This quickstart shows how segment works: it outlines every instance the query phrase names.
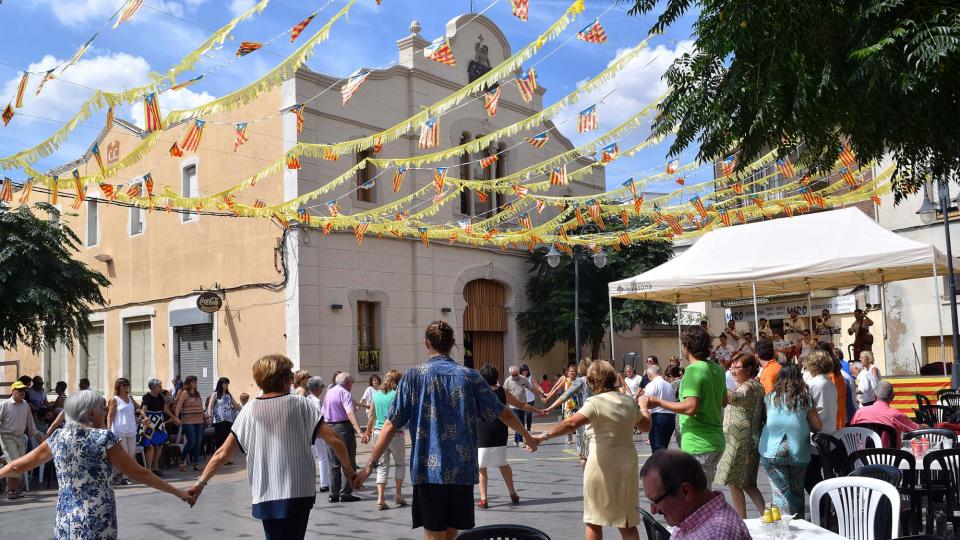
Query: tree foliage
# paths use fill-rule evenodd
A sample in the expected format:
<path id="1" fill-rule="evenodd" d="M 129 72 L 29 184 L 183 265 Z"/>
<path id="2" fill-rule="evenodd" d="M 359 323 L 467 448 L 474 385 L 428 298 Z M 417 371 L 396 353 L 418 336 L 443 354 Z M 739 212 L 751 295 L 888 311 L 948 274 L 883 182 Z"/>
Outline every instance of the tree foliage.
<path id="1" fill-rule="evenodd" d="M 944 179 L 960 166 L 960 3 L 926 0 L 827 0 L 814 2 L 799 0 L 667 0 L 665 4 L 654 0 L 631 0 L 631 14 L 646 13 L 664 5 L 652 30 L 663 31 L 688 11 L 699 10 L 694 26 L 695 50 L 678 58 L 664 76 L 673 90 L 661 105 L 654 129 L 659 135 L 679 130 L 669 153 L 676 155 L 691 144 L 700 144 L 699 158 L 708 162 L 723 158 L 737 148 L 741 165 L 775 147 L 782 156 L 799 147 L 802 164 L 824 172 L 834 165 L 840 144 L 847 140 L 861 162 L 878 159 L 889 151 L 898 163 L 893 182 L 897 201 L 920 186 L 927 172 Z"/>
<path id="2" fill-rule="evenodd" d="M 574 270 L 572 258 L 565 255 L 556 269 L 550 267 L 546 259 L 547 249 L 537 249 L 529 257 L 530 268 L 526 288 L 526 309 L 517 316 L 518 326 L 524 334 L 524 347 L 528 355 L 544 355 L 558 343 L 566 343 L 569 351 L 574 345 Z M 646 242 L 625 247 L 619 252 L 607 251 L 607 264 L 601 269 L 595 266 L 588 250 L 584 250 L 580 263 L 580 315 L 581 345 L 591 348 L 591 359 L 599 356 L 600 348 L 609 327 L 607 286 L 609 282 L 635 275 L 667 261 L 672 256 L 672 245 L 667 242 Z M 663 303 L 631 300 L 614 300 L 614 322 L 616 331 L 627 331 L 641 323 L 655 324 L 672 321 L 675 314 L 673 307 Z"/>
<path id="3" fill-rule="evenodd" d="M 23 344 L 38 354 L 47 344 L 62 340 L 72 351 L 75 338 L 85 348 L 92 307 L 106 305 L 99 287 L 109 287 L 108 278 L 71 257 L 80 241 L 70 229 L 36 216 L 27 205 L 21 205 L 17 210 L 10 210 L 0 206 L 0 347 L 9 349 Z M 42 212 L 57 212 L 55 208 L 45 203 L 40 203 L 34 206 Z"/>

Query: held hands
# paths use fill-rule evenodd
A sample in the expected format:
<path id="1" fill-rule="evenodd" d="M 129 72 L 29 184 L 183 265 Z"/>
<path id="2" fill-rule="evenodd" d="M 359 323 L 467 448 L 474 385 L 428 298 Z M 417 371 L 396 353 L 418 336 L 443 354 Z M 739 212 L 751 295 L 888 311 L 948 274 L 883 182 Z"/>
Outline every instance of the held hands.
<path id="1" fill-rule="evenodd" d="M 177 489 L 176 492 L 176 496 L 188 504 L 192 508 L 196 504 L 199 493 L 195 495 L 189 490 L 185 491 Z"/>
<path id="2" fill-rule="evenodd" d="M 530 452 L 535 452 L 538 448 L 538 446 L 541 441 L 536 437 L 529 433 L 524 437 L 524 441 L 526 446 L 525 451 Z"/>
<path id="3" fill-rule="evenodd" d="M 367 433 L 363 433 L 360 438 L 362 444 L 368 444 L 371 439 L 370 435 Z"/>
<path id="4" fill-rule="evenodd" d="M 351 480 L 351 483 L 354 489 L 361 489 L 363 486 L 363 482 L 371 475 L 372 471 L 371 465 L 368 465 L 359 471 L 355 472 Z"/>
<path id="5" fill-rule="evenodd" d="M 189 503 L 192 508 L 199 499 L 200 496 L 204 488 L 204 485 L 198 482 L 198 483 L 186 490 L 185 494 L 192 499 L 188 500 L 181 497 L 181 499 Z"/>
<path id="6" fill-rule="evenodd" d="M 537 409 L 537 411 L 536 411 L 539 417 L 545 417 L 548 413 L 547 409 Z"/>

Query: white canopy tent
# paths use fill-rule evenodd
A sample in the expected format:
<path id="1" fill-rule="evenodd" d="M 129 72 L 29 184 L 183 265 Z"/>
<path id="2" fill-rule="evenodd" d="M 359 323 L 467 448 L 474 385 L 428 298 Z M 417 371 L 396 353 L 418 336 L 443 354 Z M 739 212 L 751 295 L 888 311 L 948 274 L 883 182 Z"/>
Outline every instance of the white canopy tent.
<path id="1" fill-rule="evenodd" d="M 648 300 L 678 304 L 714 300 L 753 299 L 755 311 L 757 296 L 812 292 L 817 290 L 841 288 L 942 275 L 947 273 L 947 257 L 933 246 L 907 239 L 885 229 L 855 207 L 723 228 L 704 235 L 684 253 L 657 267 L 636 276 L 608 284 L 611 315 L 613 298 Z M 939 302 L 938 285 L 934 279 L 934 293 Z M 614 344 L 611 327 L 611 350 Z"/>

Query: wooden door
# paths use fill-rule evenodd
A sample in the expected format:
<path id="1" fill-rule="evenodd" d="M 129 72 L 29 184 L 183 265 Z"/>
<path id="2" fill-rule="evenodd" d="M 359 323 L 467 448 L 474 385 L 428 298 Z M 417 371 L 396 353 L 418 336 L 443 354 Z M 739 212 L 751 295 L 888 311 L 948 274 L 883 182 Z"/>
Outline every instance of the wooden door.
<path id="1" fill-rule="evenodd" d="M 464 294 L 467 304 L 464 316 L 464 331 L 470 333 L 470 352 L 472 353 L 473 367 L 478 369 L 488 363 L 496 367 L 503 378 L 504 356 L 504 334 L 507 328 L 506 311 L 506 288 L 501 284 L 491 280 L 480 279 L 469 282 L 465 287 Z"/>

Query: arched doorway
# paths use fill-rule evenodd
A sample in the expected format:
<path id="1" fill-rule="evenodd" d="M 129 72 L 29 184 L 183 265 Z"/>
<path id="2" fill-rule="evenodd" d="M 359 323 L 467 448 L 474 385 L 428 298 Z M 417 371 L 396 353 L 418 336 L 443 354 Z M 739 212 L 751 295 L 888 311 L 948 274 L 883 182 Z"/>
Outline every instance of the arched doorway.
<path id="1" fill-rule="evenodd" d="M 465 356 L 464 361 L 466 365 L 476 368 L 488 363 L 494 365 L 503 375 L 504 353 L 504 334 L 507 330 L 506 301 L 506 288 L 496 281 L 485 279 L 479 279 L 468 282 L 465 286 L 463 294 L 467 304 L 464 314 L 464 340 Z"/>

